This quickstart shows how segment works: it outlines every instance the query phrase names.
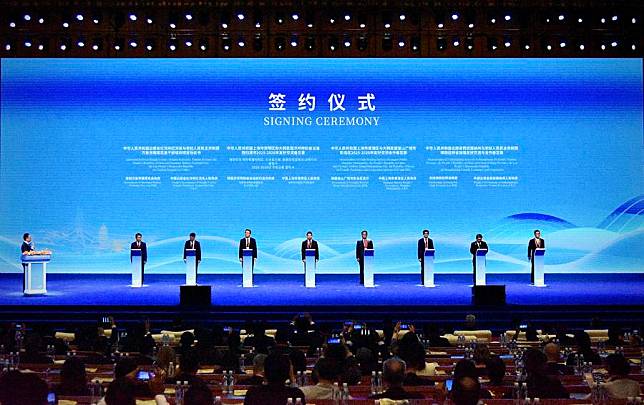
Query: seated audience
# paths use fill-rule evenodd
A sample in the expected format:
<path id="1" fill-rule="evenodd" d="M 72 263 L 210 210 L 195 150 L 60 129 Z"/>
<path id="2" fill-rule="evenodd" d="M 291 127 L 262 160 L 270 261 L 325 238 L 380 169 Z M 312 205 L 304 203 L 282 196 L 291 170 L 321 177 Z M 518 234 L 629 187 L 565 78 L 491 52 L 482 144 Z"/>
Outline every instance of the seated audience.
<path id="1" fill-rule="evenodd" d="M 378 371 L 379 368 L 378 363 L 378 359 L 370 348 L 366 347 L 361 347 L 356 350 L 355 357 L 359 365 L 361 372 L 363 376 L 370 376 L 373 371 Z"/>
<path id="2" fill-rule="evenodd" d="M 329 359 L 324 358 L 320 358 L 316 364 L 313 372 L 312 377 L 317 383 L 313 385 L 306 386 L 301 388 L 307 400 L 320 399 L 334 399 L 334 382 L 337 382 L 338 371 L 334 362 Z"/>
<path id="3" fill-rule="evenodd" d="M 636 381 L 628 378 L 630 371 L 630 365 L 627 359 L 622 354 L 611 354 L 606 359 L 606 363 L 609 377 L 606 383 L 602 384 L 611 399 L 626 399 L 629 397 L 636 397 L 642 395 L 639 383 Z"/>
<path id="4" fill-rule="evenodd" d="M 126 377 L 117 378 L 111 382 L 107 389 L 105 397 L 98 402 L 98 405 L 136 405 L 136 398 L 140 397 L 137 393 L 137 389 L 133 379 Z M 157 380 L 154 391 L 149 397 L 153 397 L 154 401 L 156 405 L 167 405 L 169 404 L 163 393 L 164 389 L 163 380 Z"/>
<path id="5" fill-rule="evenodd" d="M 168 378 L 168 383 L 174 383 L 177 381 L 185 382 L 187 381 L 189 385 L 205 384 L 205 382 L 197 376 L 197 373 L 200 365 L 199 358 L 197 351 L 193 349 L 189 351 L 184 352 L 180 359 L 180 363 L 177 375 L 172 378 Z"/>
<path id="6" fill-rule="evenodd" d="M 426 324 L 424 328 L 424 335 L 427 340 L 430 347 L 450 347 L 451 345 L 448 339 L 441 336 L 440 329 L 434 325 L 430 324 Z"/>
<path id="7" fill-rule="evenodd" d="M 486 366 L 486 362 L 489 358 L 491 354 L 488 345 L 483 343 L 476 343 L 474 349 L 472 359 L 474 363 L 477 370 L 477 375 L 482 376 L 486 374 L 487 372 Z"/>
<path id="8" fill-rule="evenodd" d="M 271 337 L 266 335 L 266 325 L 262 322 L 258 322 L 253 325 L 253 335 L 245 338 L 244 341 L 244 346 L 249 347 L 254 347 L 254 352 L 259 353 L 268 354 L 270 349 L 275 345 L 275 339 Z"/>
<path id="9" fill-rule="evenodd" d="M 455 379 L 450 393 L 450 397 L 454 405 L 477 405 L 480 398 L 481 389 L 479 381 L 474 377 L 460 377 L 462 378 Z"/>
<path id="10" fill-rule="evenodd" d="M 506 366 L 504 361 L 497 355 L 490 355 L 486 361 L 485 365 L 490 386 L 502 386 L 504 383 L 504 379 L 506 370 Z"/>
<path id="11" fill-rule="evenodd" d="M 608 339 L 604 342 L 606 346 L 618 347 L 630 344 L 624 340 L 623 334 L 620 328 L 616 327 L 610 327 L 608 330 Z"/>
<path id="12" fill-rule="evenodd" d="M 25 373 L 16 370 L 7 372 L 0 376 L 0 404 L 5 405 L 47 405 L 48 388 L 47 383 L 33 373 Z"/>
<path id="13" fill-rule="evenodd" d="M 433 381 L 424 376 L 435 375 L 436 363 L 427 364 L 425 360 L 425 350 L 423 345 L 416 338 L 416 342 L 408 343 L 410 344 L 399 345 L 397 354 L 406 363 L 406 372 L 404 384 L 408 386 L 434 385 Z M 410 333 L 409 336 L 416 336 Z"/>
<path id="14" fill-rule="evenodd" d="M 464 377 L 469 377 L 474 379 L 480 383 L 479 380 L 480 369 L 477 368 L 473 361 L 466 359 L 460 359 L 456 364 L 453 371 L 453 380 L 456 381 Z M 477 394 L 481 398 L 492 398 L 492 393 L 488 390 L 483 389 Z"/>
<path id="15" fill-rule="evenodd" d="M 288 356 L 280 353 L 272 353 L 265 359 L 265 377 L 267 384 L 255 386 L 251 387 L 247 392 L 244 400 L 244 404 L 249 405 L 283 405 L 287 403 L 288 399 L 293 399 L 294 404 L 299 397 L 302 401 L 302 405 L 306 403 L 304 393 L 298 388 L 293 388 L 285 385 L 287 380 L 294 381 L 295 379 L 292 366 Z"/>
<path id="16" fill-rule="evenodd" d="M 330 344 L 327 344 L 322 355 L 332 361 L 337 365 L 339 374 L 338 379 L 340 384 L 346 383 L 349 385 L 357 385 L 361 380 L 362 374 L 359 363 L 353 354 L 352 354 L 344 343 L 334 343 Z"/>
<path id="17" fill-rule="evenodd" d="M 177 363 L 177 357 L 175 352 L 173 348 L 169 346 L 162 346 L 159 350 L 157 355 L 156 364 L 158 367 L 163 369 L 167 371 L 170 366 L 170 362 L 176 369 Z"/>
<path id="18" fill-rule="evenodd" d="M 238 382 L 239 385 L 259 385 L 263 384 L 265 375 L 264 372 L 265 361 L 268 355 L 262 353 L 258 353 L 253 359 L 253 375 L 251 376 L 242 378 Z"/>
<path id="19" fill-rule="evenodd" d="M 195 337 L 193 333 L 189 331 L 185 331 L 187 332 L 182 333 L 180 338 L 179 345 L 176 351 L 178 355 L 183 355 L 185 352 L 192 351 L 195 339 Z"/>
<path id="20" fill-rule="evenodd" d="M 438 363 L 429 363 L 425 361 L 425 349 L 415 332 L 408 332 L 398 341 L 396 346 L 394 349 L 394 353 L 403 360 L 405 361 L 407 368 L 407 375 L 412 374 L 420 377 L 433 376 L 436 374 L 436 367 L 438 367 Z M 420 385 L 412 382 L 405 381 L 405 385 Z"/>
<path id="21" fill-rule="evenodd" d="M 137 359 L 138 364 L 151 364 L 152 361 L 145 362 L 145 356 L 151 355 L 155 346 L 155 343 L 150 333 L 146 329 L 144 323 L 139 323 L 127 328 L 127 333 L 125 337 L 120 340 L 119 344 L 121 352 L 128 352 L 139 353 L 143 356 Z"/>
<path id="22" fill-rule="evenodd" d="M 570 366 L 575 366 L 576 356 L 579 356 L 579 358 L 583 358 L 583 362 L 587 362 L 596 365 L 601 364 L 602 361 L 600 357 L 591 347 L 591 341 L 590 337 L 586 332 L 582 331 L 578 331 L 574 334 L 577 347 L 577 351 L 575 353 L 571 353 L 567 359 L 566 364 Z"/>
<path id="23" fill-rule="evenodd" d="M 547 362 L 545 370 L 546 374 L 555 376 L 566 375 L 570 375 L 574 374 L 574 370 L 561 361 L 561 355 L 559 345 L 551 342 L 545 345 L 544 352 L 547 358 Z"/>
<path id="24" fill-rule="evenodd" d="M 531 348 L 526 351 L 523 356 L 526 374 L 526 382 L 528 393 L 527 397 L 534 398 L 546 399 L 565 398 L 569 398 L 569 394 L 564 388 L 559 380 L 547 374 L 546 369 L 547 358 L 541 351 Z"/>
<path id="25" fill-rule="evenodd" d="M 24 351 L 20 353 L 20 362 L 26 364 L 52 364 L 53 362 L 52 358 L 42 353 L 46 350 L 43 340 L 38 334 L 30 333 L 32 334 L 28 334 L 24 342 Z"/>
<path id="26" fill-rule="evenodd" d="M 420 393 L 406 391 L 403 386 L 406 374 L 406 366 L 404 361 L 396 357 L 392 357 L 383 363 L 383 384 L 387 389 L 381 394 L 370 395 L 369 399 L 382 399 L 384 398 L 393 400 L 422 399 L 425 397 Z"/>
<path id="27" fill-rule="evenodd" d="M 189 389 L 186 391 L 184 399 L 184 405 L 212 405 L 214 401 L 213 395 L 211 389 L 205 384 L 198 384 L 196 385 L 191 385 Z"/>
<path id="28" fill-rule="evenodd" d="M 154 378 L 148 381 L 138 380 L 137 378 L 137 374 L 140 369 L 135 360 L 128 357 L 123 357 L 116 363 L 114 370 L 114 378 L 119 379 L 124 378 L 129 380 L 133 384 L 135 391 L 135 396 L 140 397 L 154 397 L 156 388 L 157 390 L 160 384 L 162 388 L 165 382 L 166 374 L 164 370 L 157 368 L 154 369 Z M 161 393 L 164 391 L 161 388 Z"/>
<path id="29" fill-rule="evenodd" d="M 476 323 L 476 316 L 472 314 L 467 314 L 465 318 L 465 321 L 463 326 L 463 330 L 467 330 L 469 331 L 476 330 L 478 329 L 478 325 Z"/>
<path id="30" fill-rule="evenodd" d="M 84 362 L 76 356 L 71 356 L 65 360 L 60 373 L 61 380 L 55 390 L 57 395 L 72 396 L 81 396 L 90 395 L 85 366 Z"/>
<path id="31" fill-rule="evenodd" d="M 295 372 L 299 371 L 304 372 L 306 369 L 306 355 L 300 350 L 293 347 L 289 341 L 288 330 L 284 329 L 278 329 L 275 336 L 275 344 L 270 351 L 272 353 L 279 353 L 288 355 L 291 362 L 294 368 Z"/>

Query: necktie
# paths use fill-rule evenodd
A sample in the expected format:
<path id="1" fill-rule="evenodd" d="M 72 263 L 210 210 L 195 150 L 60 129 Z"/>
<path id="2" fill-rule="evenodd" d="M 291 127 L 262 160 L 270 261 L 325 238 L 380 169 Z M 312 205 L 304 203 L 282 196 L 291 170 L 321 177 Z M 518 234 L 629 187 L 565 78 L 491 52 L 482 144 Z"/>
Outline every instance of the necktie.
<path id="1" fill-rule="evenodd" d="M 194 249 L 194 241 L 192 241 L 191 244 L 191 248 Z"/>
<path id="2" fill-rule="evenodd" d="M 311 241 L 308 241 L 308 248 L 311 248 Z"/>
<path id="3" fill-rule="evenodd" d="M 540 246 L 540 240 L 538 239 L 536 239 L 536 247 L 539 248 Z"/>
<path id="4" fill-rule="evenodd" d="M 425 249 L 428 249 L 428 241 L 429 240 L 425 239 Z"/>
<path id="5" fill-rule="evenodd" d="M 137 247 L 140 247 L 140 242 L 137 242 Z"/>
<path id="6" fill-rule="evenodd" d="M 246 242 L 246 248 L 249 248 L 249 240 L 247 237 Z"/>

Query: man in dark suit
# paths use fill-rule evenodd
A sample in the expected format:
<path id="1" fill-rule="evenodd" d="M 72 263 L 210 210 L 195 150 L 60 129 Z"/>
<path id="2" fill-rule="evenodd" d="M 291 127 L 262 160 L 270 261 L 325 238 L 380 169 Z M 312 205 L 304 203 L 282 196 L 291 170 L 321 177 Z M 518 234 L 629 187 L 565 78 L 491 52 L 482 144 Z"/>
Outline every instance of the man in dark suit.
<path id="1" fill-rule="evenodd" d="M 303 241 L 301 245 L 301 253 L 302 261 L 305 262 L 306 255 L 306 250 L 309 249 L 315 249 L 315 258 L 316 262 L 319 261 L 319 253 L 318 242 L 315 240 L 313 240 L 313 235 L 311 231 L 308 231 L 306 235 L 306 240 Z"/>
<path id="2" fill-rule="evenodd" d="M 424 281 L 424 253 L 426 249 L 434 249 L 433 240 L 429 236 L 429 230 L 425 229 L 422 233 L 423 233 L 423 237 L 418 240 L 417 253 L 418 259 L 420 263 L 421 267 L 421 285 Z"/>
<path id="3" fill-rule="evenodd" d="M 470 250 L 471 255 L 472 253 L 473 259 L 473 285 L 476 285 L 476 251 L 479 249 L 488 249 L 488 246 L 486 242 L 482 240 L 483 238 L 482 234 L 478 234 L 476 235 L 476 239 L 475 241 L 471 243 Z"/>
<path id="4" fill-rule="evenodd" d="M 531 262 L 531 283 L 534 284 L 534 253 L 536 249 L 540 248 L 545 249 L 545 241 L 541 237 L 540 230 L 534 230 L 534 238 L 529 240 L 528 249 L 528 258 Z"/>
<path id="5" fill-rule="evenodd" d="M 25 254 L 34 250 L 32 242 L 32 239 L 29 233 L 24 233 L 23 236 L 23 241 L 21 247 L 21 254 Z M 25 290 L 26 286 L 26 280 L 28 264 L 22 263 L 23 269 L 23 291 Z"/>
<path id="6" fill-rule="evenodd" d="M 361 233 L 362 239 L 356 242 L 356 260 L 358 261 L 360 269 L 360 284 L 364 286 L 364 249 L 373 249 L 373 242 L 367 239 L 368 233 L 365 229 Z"/>
<path id="7" fill-rule="evenodd" d="M 403 385 L 407 374 L 406 369 L 406 363 L 398 357 L 391 357 L 383 363 L 383 368 L 382 377 L 386 389 L 383 393 L 370 395 L 368 399 L 380 399 L 385 398 L 398 401 L 398 400 L 415 399 L 425 399 L 424 395 L 420 392 L 406 391 Z"/>
<path id="8" fill-rule="evenodd" d="M 257 259 L 257 255 L 258 251 L 256 241 L 255 239 L 251 237 L 251 230 L 247 228 L 245 231 L 245 237 L 240 240 L 239 244 L 239 248 L 238 255 L 241 264 L 243 261 L 243 249 L 252 249 L 252 258 L 253 256 L 252 268 L 254 268 L 254 264 Z"/>
<path id="9" fill-rule="evenodd" d="M 147 248 L 146 243 L 142 241 L 142 233 L 135 233 L 135 241 L 131 243 L 131 249 L 141 249 L 141 282 L 143 282 L 144 272 L 144 268 L 147 261 Z M 132 251 L 130 257 L 132 263 Z"/>
<path id="10" fill-rule="evenodd" d="M 189 234 L 189 240 L 186 241 L 184 245 L 183 258 L 184 262 L 186 262 L 186 251 L 189 249 L 194 249 L 195 251 L 196 266 L 197 270 L 201 261 L 202 255 L 201 249 L 200 242 L 196 240 L 196 234 L 193 232 Z"/>

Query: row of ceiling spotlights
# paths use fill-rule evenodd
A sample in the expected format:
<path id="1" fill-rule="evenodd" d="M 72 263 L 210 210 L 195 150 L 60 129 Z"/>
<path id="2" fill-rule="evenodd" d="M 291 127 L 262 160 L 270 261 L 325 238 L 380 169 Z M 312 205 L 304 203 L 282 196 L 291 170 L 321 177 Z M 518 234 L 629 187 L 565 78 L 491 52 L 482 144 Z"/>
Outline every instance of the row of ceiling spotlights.
<path id="1" fill-rule="evenodd" d="M 69 28 L 74 18 L 77 22 L 85 22 L 86 16 L 82 13 L 76 13 L 73 19 L 70 16 L 62 16 L 62 28 Z M 500 20 L 510 22 L 514 19 L 512 13 L 502 13 L 488 18 L 489 24 L 495 24 Z M 597 18 L 598 23 L 605 24 L 612 22 L 618 22 L 621 18 L 616 14 L 609 14 Z M 571 19 L 566 13 L 545 17 L 546 24 L 554 21 L 563 22 Z M 27 22 L 36 21 L 40 24 L 45 24 L 45 17 L 41 16 L 36 17 L 29 13 L 24 13 L 22 19 Z M 180 18 L 176 15 L 171 14 L 168 18 L 168 27 L 175 30 L 178 26 Z M 445 15 L 436 15 L 436 27 L 440 29 L 446 27 Z M 227 29 L 230 25 L 230 18 L 226 15 L 222 15 L 220 24 L 222 28 Z M 101 24 L 101 13 L 93 13 L 89 18 L 95 24 Z M 386 29 L 391 28 L 392 22 L 390 17 L 383 16 L 382 24 Z M 475 20 L 473 14 L 466 17 L 468 28 L 474 28 Z M 457 21 L 463 17 L 457 12 L 451 12 L 448 17 L 453 21 Z M 187 21 L 192 21 L 196 16 L 191 12 L 184 12 L 183 17 Z M 132 11 L 128 16 L 128 20 L 135 22 L 139 20 L 139 15 Z M 256 28 L 261 28 L 262 24 L 261 15 L 256 15 L 254 24 Z M 147 24 L 154 24 L 155 17 L 148 15 L 142 17 Z M 240 22 L 248 18 L 244 12 L 236 12 L 236 17 Z M 306 17 L 306 26 L 313 29 L 314 23 L 312 17 Z M 9 27 L 14 28 L 18 27 L 17 18 L 10 18 Z M 398 13 L 398 18 L 402 23 L 409 18 L 406 13 Z M 335 24 L 341 17 L 332 16 L 328 18 L 329 24 Z M 286 18 L 278 14 L 275 18 L 278 24 L 283 24 Z M 292 13 L 291 17 L 294 22 L 302 18 L 299 13 Z M 344 13 L 343 18 L 348 23 L 353 17 L 351 13 Z M 360 28 L 366 28 L 367 22 L 362 20 L 358 23 Z M 638 17 L 630 17 L 631 24 L 637 24 Z M 586 21 L 584 17 L 578 16 L 575 20 L 580 23 Z"/>
<path id="2" fill-rule="evenodd" d="M 196 41 L 192 38 L 181 39 L 172 38 L 167 41 L 167 50 L 172 51 L 178 50 L 180 44 L 188 49 L 195 47 L 206 52 L 209 48 L 209 42 L 207 38 L 202 38 Z M 437 37 L 436 42 L 437 50 L 445 50 L 450 43 L 455 49 L 462 45 L 469 50 L 474 50 L 474 38 L 466 37 L 463 42 L 459 37 Z M 542 40 L 541 46 L 543 50 L 548 51 L 558 48 L 563 49 L 572 46 L 581 51 L 587 50 L 587 46 L 584 42 L 578 41 L 573 44 L 568 40 L 561 38 L 553 41 Z M 603 51 L 624 46 L 629 47 L 633 52 L 638 49 L 636 42 L 620 41 L 616 39 L 602 41 L 598 48 Z M 327 46 L 330 51 L 336 51 L 342 47 L 349 48 L 353 45 L 352 37 L 346 36 L 341 40 L 338 36 L 329 36 Z M 495 51 L 501 47 L 510 48 L 516 43 L 511 37 L 505 36 L 501 42 L 495 37 L 489 37 L 487 43 L 489 51 Z M 130 48 L 135 49 L 142 45 L 146 51 L 154 51 L 157 47 L 157 41 L 153 39 L 139 40 L 133 37 L 127 43 Z M 90 41 L 80 37 L 75 43 L 78 48 L 88 47 L 95 51 L 103 50 L 103 39 L 97 38 Z M 405 48 L 408 44 L 413 52 L 418 52 L 420 48 L 420 37 L 413 37 L 407 40 L 404 36 L 400 36 L 396 44 L 400 48 Z M 47 50 L 46 41 L 34 41 L 30 39 L 25 39 L 22 45 L 28 49 L 33 47 L 41 51 Z M 383 50 L 393 49 L 394 40 L 391 35 L 384 35 L 382 44 Z M 233 39 L 225 35 L 221 40 L 222 50 L 227 51 L 231 50 L 233 46 Z M 286 37 L 275 37 L 275 49 L 279 51 L 284 50 L 287 45 Z M 111 45 L 115 51 L 126 50 L 126 43 L 124 39 L 115 39 Z M 62 51 L 72 50 L 72 42 L 68 39 L 61 39 L 57 47 Z M 260 52 L 263 48 L 262 35 L 256 35 L 253 40 L 253 49 Z M 315 49 L 316 42 L 314 36 L 305 37 L 304 45 L 306 49 L 311 50 Z M 358 41 L 358 49 L 366 50 L 368 46 L 368 40 L 366 36 L 359 36 Z M 299 36 L 292 36 L 288 44 L 295 49 L 301 42 Z M 525 50 L 529 50 L 533 47 L 529 41 L 521 40 L 519 47 Z M 246 47 L 248 41 L 240 36 L 236 44 L 240 48 Z M 5 42 L 4 51 L 11 51 L 15 47 L 9 42 Z"/>

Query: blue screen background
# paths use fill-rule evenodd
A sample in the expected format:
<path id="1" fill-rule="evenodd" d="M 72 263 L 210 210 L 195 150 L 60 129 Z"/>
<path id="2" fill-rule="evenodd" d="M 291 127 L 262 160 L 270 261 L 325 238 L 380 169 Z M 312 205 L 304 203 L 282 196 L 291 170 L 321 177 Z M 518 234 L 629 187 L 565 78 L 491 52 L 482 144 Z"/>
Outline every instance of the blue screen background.
<path id="1" fill-rule="evenodd" d="M 202 273 L 241 273 L 236 249 L 245 227 L 251 228 L 260 248 L 256 273 L 302 273 L 299 248 L 307 230 L 312 230 L 321 247 L 320 273 L 357 273 L 354 249 L 361 230 L 367 228 L 376 248 L 376 273 L 417 273 L 416 244 L 423 228 L 429 228 L 436 247 L 437 273 L 471 273 L 469 244 L 480 231 L 489 244 L 488 271 L 494 273 L 528 273 L 527 243 L 537 227 L 546 241 L 546 273 L 644 272 L 641 242 L 644 232 L 644 154 L 641 59 L 157 59 L 3 59 L 2 64 L 0 177 L 0 272 L 20 272 L 19 247 L 23 231 L 32 233 L 36 247 L 53 249 L 51 273 L 129 273 L 129 246 L 135 232 L 142 232 L 149 249 L 148 273 L 183 273 L 182 248 L 189 232 L 195 231 L 203 249 Z M 428 187 L 428 176 L 452 175 L 426 163 L 428 157 L 440 157 L 425 148 L 432 145 L 518 145 L 513 164 L 504 167 L 502 175 L 517 176 L 518 182 L 512 187 L 477 187 L 471 177 L 494 172 L 459 172 L 456 187 Z M 339 158 L 332 146 L 390 145 L 415 146 L 405 157 L 406 171 L 357 173 L 369 177 L 367 187 L 333 187 L 330 176 L 348 175 L 334 171 Z M 141 156 L 123 149 L 130 145 L 149 146 L 177 145 L 218 146 L 220 150 L 207 153 L 210 163 L 195 166 L 187 173 L 160 173 L 127 161 Z M 249 163 L 228 160 L 239 155 L 226 147 L 254 145 L 319 146 L 319 150 L 306 154 L 315 161 L 298 163 L 290 170 L 254 170 Z M 315 117 L 350 116 L 379 117 L 379 126 L 265 126 L 264 117 Z M 170 175 L 217 176 L 209 187 L 174 187 Z M 379 175 L 416 176 L 409 187 L 392 191 L 379 180 Z M 131 187 L 123 182 L 126 176 L 161 176 L 156 187 Z M 299 93 L 312 93 L 318 98 L 315 112 L 297 110 Z M 248 188 L 228 176 L 274 176 L 274 180 Z M 327 99 L 331 93 L 346 93 L 345 112 L 329 111 Z M 285 93 L 287 111 L 269 111 L 269 93 Z M 358 111 L 357 96 L 374 93 L 376 111 Z M 283 176 L 319 176 L 313 184 L 289 184 Z"/>

